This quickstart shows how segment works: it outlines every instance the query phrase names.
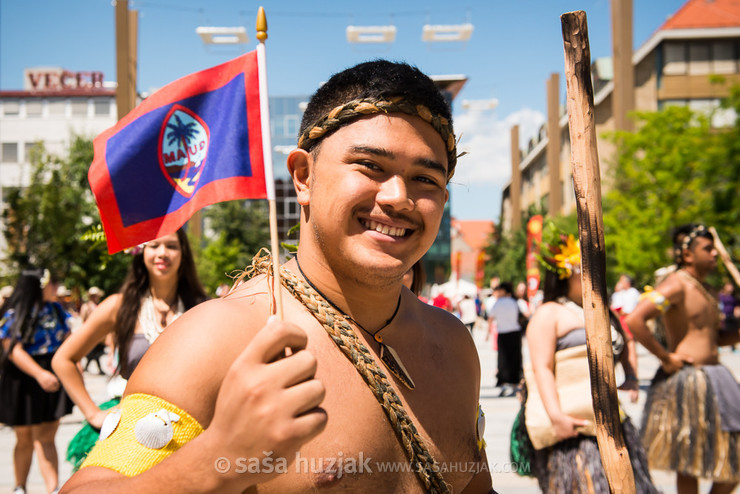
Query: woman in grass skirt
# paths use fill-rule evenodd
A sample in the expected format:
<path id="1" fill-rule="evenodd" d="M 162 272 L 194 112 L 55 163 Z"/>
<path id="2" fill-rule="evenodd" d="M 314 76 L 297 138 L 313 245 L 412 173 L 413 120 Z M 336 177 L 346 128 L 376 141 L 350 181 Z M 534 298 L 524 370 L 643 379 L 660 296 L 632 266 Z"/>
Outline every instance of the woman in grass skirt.
<path id="1" fill-rule="evenodd" d="M 556 362 L 562 362 L 566 355 L 574 355 L 574 359 L 586 358 L 584 349 L 586 342 L 584 312 L 581 306 L 580 248 L 572 235 L 566 236 L 558 233 L 549 245 L 543 246 L 541 262 L 547 265 L 544 287 L 544 304 L 537 310 L 528 324 L 527 334 L 534 381 L 526 380 L 532 394 L 537 390 L 550 423 L 549 427 L 543 422 L 538 436 L 530 436 L 537 431 L 526 426 L 527 389 L 524 390 L 524 403 L 512 430 L 512 460 L 517 462 L 521 474 L 534 474 L 543 492 L 548 494 L 595 493 L 609 494 L 610 490 L 601 461 L 595 436 L 593 418 L 589 421 L 566 414 L 561 406 L 583 403 L 587 412 L 590 408 L 588 376 L 567 382 L 568 391 L 561 391 L 570 397 L 570 403 L 561 403 L 555 377 Z M 652 483 L 638 433 L 626 415 L 620 413 L 623 434 L 632 465 L 637 493 L 651 494 L 658 492 Z M 622 388 L 630 389 L 633 401 L 637 399 L 637 383 L 634 372 L 624 351 L 626 338 L 617 319 L 612 319 L 612 342 L 615 358 L 622 363 L 627 379 Z M 576 392 L 583 388 L 586 400 L 577 400 Z M 539 448 L 535 451 L 532 441 L 534 437 Z M 530 395 L 529 404 L 534 407 L 535 403 Z"/>
<path id="2" fill-rule="evenodd" d="M 52 357 L 70 331 L 66 322 L 69 316 L 57 302 L 53 302 L 56 296 L 57 283 L 51 280 L 49 270 L 34 268 L 23 270 L 12 295 L 0 308 L 0 337 L 2 341 L 2 376 L 0 380 L 0 422 L 12 426 L 16 434 L 16 445 L 14 451 L 15 488 L 14 493 L 24 494 L 35 446 L 37 459 L 48 492 L 54 492 L 58 486 L 58 460 L 55 439 L 60 417 L 71 413 L 73 405 L 51 368 Z"/>

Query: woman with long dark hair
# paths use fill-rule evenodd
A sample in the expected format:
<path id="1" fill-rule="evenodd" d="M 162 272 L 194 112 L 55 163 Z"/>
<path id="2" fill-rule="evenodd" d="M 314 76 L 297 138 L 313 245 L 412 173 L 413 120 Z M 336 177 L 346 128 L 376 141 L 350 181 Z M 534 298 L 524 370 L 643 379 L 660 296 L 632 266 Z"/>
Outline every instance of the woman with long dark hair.
<path id="1" fill-rule="evenodd" d="M 47 269 L 29 267 L 21 272 L 12 295 L 0 306 L 0 338 L 2 342 L 2 350 L 0 386 L 0 421 L 13 427 L 17 440 L 14 452 L 14 465 L 16 486 L 14 493 L 25 494 L 25 484 L 30 470 L 34 448 L 47 491 L 54 492 L 58 485 L 58 460 L 55 439 L 60 417 L 71 413 L 73 405 L 51 368 L 52 358 L 70 331 L 67 322 L 69 316 L 55 300 L 58 285 Z"/>
<path id="2" fill-rule="evenodd" d="M 62 346 L 53 360 L 53 368 L 90 425 L 99 430 L 108 411 L 100 408 L 90 397 L 77 364 L 98 343 L 103 341 L 107 334 L 113 332 L 119 359 L 118 370 L 123 378 L 128 379 L 148 348 L 165 328 L 184 312 L 207 298 L 204 290 L 198 278 L 191 249 L 185 233 L 181 228 L 175 233 L 153 240 L 137 248 L 125 280 L 119 293 L 112 295 L 101 302 L 81 327 Z M 93 443 L 80 446 L 80 457 L 74 457 L 74 463 L 79 466 Z"/>
<path id="3" fill-rule="evenodd" d="M 526 334 L 531 363 L 525 370 L 526 385 L 522 410 L 516 421 L 512 441 L 512 453 L 516 447 L 528 453 L 531 470 L 544 493 L 609 492 L 609 487 L 601 461 L 595 434 L 595 420 L 592 405 L 587 353 L 584 311 L 582 306 L 581 265 L 580 247 L 574 237 L 556 232 L 554 239 L 542 246 L 541 262 L 546 267 L 544 285 L 544 303 L 536 310 L 527 327 Z M 630 457 L 638 493 L 658 493 L 652 482 L 638 433 L 626 415 L 621 414 L 622 430 Z M 626 378 L 622 388 L 637 391 L 637 378 L 625 352 L 627 338 L 616 316 L 611 314 L 611 330 L 614 359 L 622 364 Z"/>

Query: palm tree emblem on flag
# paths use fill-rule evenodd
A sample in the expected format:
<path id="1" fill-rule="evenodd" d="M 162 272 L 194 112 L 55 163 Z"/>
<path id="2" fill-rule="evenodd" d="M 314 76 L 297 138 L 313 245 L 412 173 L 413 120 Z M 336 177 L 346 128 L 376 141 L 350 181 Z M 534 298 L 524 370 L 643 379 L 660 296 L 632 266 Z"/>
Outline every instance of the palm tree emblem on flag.
<path id="1" fill-rule="evenodd" d="M 192 195 L 202 174 L 208 152 L 210 134 L 207 124 L 195 113 L 182 105 L 176 104 L 169 111 L 160 130 L 159 145 L 159 161 L 161 169 L 167 179 L 178 192 L 188 198 Z"/>

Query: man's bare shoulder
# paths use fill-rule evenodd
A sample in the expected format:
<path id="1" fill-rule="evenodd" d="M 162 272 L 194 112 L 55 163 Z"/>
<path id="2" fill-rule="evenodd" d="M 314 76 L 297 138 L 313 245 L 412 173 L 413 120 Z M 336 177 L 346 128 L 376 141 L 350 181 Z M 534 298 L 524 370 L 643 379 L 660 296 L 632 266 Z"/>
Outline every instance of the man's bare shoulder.
<path id="1" fill-rule="evenodd" d="M 656 290 L 670 301 L 672 305 L 678 303 L 682 302 L 685 294 L 685 281 L 683 281 L 681 276 L 677 271 L 669 275 L 657 285 Z"/>
<path id="2" fill-rule="evenodd" d="M 479 375 L 479 360 L 476 346 L 471 334 L 467 327 L 453 314 L 444 309 L 427 304 L 417 300 L 416 309 L 420 315 L 420 320 L 424 328 L 425 338 L 437 341 L 456 362 L 460 362 L 460 369 L 465 368 L 467 372 Z"/>
<path id="3" fill-rule="evenodd" d="M 265 324 L 269 316 L 270 305 L 263 277 L 245 283 L 225 298 L 211 300 L 193 307 L 169 326 L 145 354 L 129 381 L 125 394 L 144 393 L 156 395 L 189 412 L 205 427 L 210 421 L 220 385 L 231 364 L 249 343 L 253 337 Z"/>
<path id="4" fill-rule="evenodd" d="M 461 339 L 468 339 L 472 341 L 469 330 L 454 314 L 442 308 L 425 303 L 417 299 L 414 303 L 414 307 L 418 314 L 423 325 L 430 330 L 445 331 L 439 335 L 446 339 L 457 341 Z M 467 338 L 459 338 L 463 336 L 467 335 Z"/>

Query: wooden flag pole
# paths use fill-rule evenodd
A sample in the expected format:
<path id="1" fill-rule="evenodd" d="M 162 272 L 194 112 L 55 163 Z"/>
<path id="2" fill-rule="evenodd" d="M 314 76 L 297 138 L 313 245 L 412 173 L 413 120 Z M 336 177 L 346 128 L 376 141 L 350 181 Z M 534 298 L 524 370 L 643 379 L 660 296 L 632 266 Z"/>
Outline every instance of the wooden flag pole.
<path id="1" fill-rule="evenodd" d="M 585 11 L 578 11 L 562 14 L 561 21 L 564 44 L 567 103 L 571 148 L 571 165 L 576 199 L 582 262 L 582 291 L 592 395 L 596 421 L 596 435 L 601 458 L 612 493 L 635 493 L 634 477 L 622 432 L 615 381 L 611 334 L 607 306 L 604 236 L 601 201 L 600 173 L 594 119 L 593 89 L 591 83 L 589 43 Z"/>
<path id="2" fill-rule="evenodd" d="M 734 264 L 729 254 L 721 241 L 715 228 L 713 227 L 709 227 L 710 232 L 714 238 L 714 245 L 718 252 L 727 270 L 733 279 L 736 285 L 740 287 L 740 273 Z"/>
<path id="3" fill-rule="evenodd" d="M 273 172 L 271 134 L 269 114 L 269 102 L 267 88 L 267 82 L 265 48 L 265 41 L 267 37 L 267 23 L 264 8 L 260 6 L 258 12 L 256 24 L 256 36 L 259 41 L 257 49 L 259 71 L 259 82 L 261 127 L 263 146 L 263 154 L 269 210 L 269 221 L 271 244 L 271 255 L 273 266 L 273 291 L 275 299 L 275 314 L 283 321 L 282 288 L 280 278 L 280 268 L 279 243 L 278 239 L 275 185 Z"/>

